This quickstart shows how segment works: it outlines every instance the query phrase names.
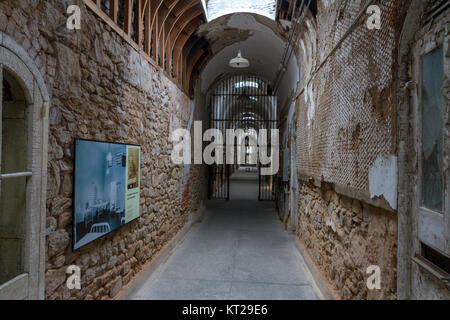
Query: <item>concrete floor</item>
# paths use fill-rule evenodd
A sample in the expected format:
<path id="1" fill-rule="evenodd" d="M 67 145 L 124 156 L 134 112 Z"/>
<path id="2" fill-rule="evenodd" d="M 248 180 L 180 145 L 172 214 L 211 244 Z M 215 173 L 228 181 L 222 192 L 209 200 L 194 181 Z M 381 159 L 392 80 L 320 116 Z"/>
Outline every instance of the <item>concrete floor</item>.
<path id="1" fill-rule="evenodd" d="M 239 173 L 234 175 L 231 184 L 230 201 L 209 201 L 203 221 L 196 225 L 175 249 L 172 254 L 142 285 L 130 298 L 158 300 L 165 299 L 274 299 L 296 300 L 301 299 L 317 299 L 317 290 L 313 290 L 312 280 L 301 256 L 295 246 L 293 236 L 284 231 L 275 211 L 274 204 L 269 202 L 258 202 L 258 177 L 250 173 Z"/>

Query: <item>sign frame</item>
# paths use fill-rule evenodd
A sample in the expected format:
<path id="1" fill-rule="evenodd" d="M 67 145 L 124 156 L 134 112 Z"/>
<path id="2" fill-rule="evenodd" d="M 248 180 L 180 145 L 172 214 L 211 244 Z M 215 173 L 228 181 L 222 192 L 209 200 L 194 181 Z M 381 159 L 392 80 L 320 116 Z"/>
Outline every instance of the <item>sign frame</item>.
<path id="1" fill-rule="evenodd" d="M 90 139 L 74 138 L 73 176 L 72 229 L 72 250 L 75 251 L 119 229 L 140 217 L 141 213 L 140 206 L 142 149 L 140 145 Z M 99 149 L 89 152 L 89 155 L 83 154 L 82 149 Z M 90 185 L 85 186 L 86 179 L 89 179 Z M 96 156 L 105 162 L 95 161 Z M 103 174 L 98 168 L 106 169 Z M 85 167 L 87 172 L 81 173 Z M 115 149 L 115 154 L 110 152 Z"/>

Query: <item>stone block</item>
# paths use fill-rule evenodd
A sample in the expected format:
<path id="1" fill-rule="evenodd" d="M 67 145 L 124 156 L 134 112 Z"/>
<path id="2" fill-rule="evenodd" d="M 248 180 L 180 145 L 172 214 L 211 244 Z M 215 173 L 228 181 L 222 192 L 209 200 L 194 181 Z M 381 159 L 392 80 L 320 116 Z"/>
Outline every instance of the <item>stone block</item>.
<path id="1" fill-rule="evenodd" d="M 113 280 L 110 285 L 109 293 L 109 297 L 112 298 L 116 296 L 118 294 L 122 287 L 122 278 L 119 276 Z"/>
<path id="2" fill-rule="evenodd" d="M 53 257 L 58 254 L 64 252 L 69 245 L 70 241 L 69 235 L 66 230 L 62 229 L 63 230 L 58 230 L 52 233 L 48 236 L 48 257 Z"/>

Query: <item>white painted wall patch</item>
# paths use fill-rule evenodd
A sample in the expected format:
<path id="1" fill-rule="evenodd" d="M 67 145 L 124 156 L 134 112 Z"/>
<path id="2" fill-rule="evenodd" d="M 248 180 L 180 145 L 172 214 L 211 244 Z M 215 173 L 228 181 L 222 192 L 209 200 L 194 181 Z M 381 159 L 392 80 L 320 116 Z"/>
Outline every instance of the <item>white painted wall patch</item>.
<path id="1" fill-rule="evenodd" d="M 376 159 L 374 164 L 369 168 L 369 189 L 371 198 L 380 197 L 382 196 L 388 202 L 392 209 L 397 209 L 397 177 L 398 173 L 397 164 L 397 156 L 392 155 L 387 158 L 380 156 Z"/>

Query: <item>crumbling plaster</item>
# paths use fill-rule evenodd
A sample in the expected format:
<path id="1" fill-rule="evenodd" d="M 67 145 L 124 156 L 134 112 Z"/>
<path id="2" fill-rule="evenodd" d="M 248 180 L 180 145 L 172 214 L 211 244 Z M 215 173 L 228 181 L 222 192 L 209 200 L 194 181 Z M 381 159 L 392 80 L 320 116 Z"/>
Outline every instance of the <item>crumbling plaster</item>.
<path id="1" fill-rule="evenodd" d="M 397 219 L 395 214 L 397 195 L 397 161 L 395 151 L 395 135 L 390 134 L 394 127 L 386 117 L 394 118 L 394 95 L 383 93 L 382 87 L 394 89 L 392 64 L 395 60 L 395 26 L 392 19 L 400 11 L 394 6 L 390 5 L 384 8 L 390 17 L 385 16 L 385 30 L 381 33 L 369 35 L 362 22 L 347 34 L 347 32 L 363 7 L 358 2 L 336 1 L 320 1 L 317 16 L 308 15 L 299 43 L 299 62 L 302 68 L 301 86 L 297 98 L 297 146 L 302 146 L 297 151 L 297 163 L 300 181 L 299 204 L 298 238 L 338 297 L 346 299 L 396 299 L 396 289 Z M 369 291 L 365 285 L 365 270 L 371 263 L 380 266 L 383 275 L 381 291 Z M 358 179 L 367 181 L 364 188 L 351 188 Z M 376 112 L 382 98 L 384 110 L 378 116 Z M 369 157 L 362 156 L 368 149 L 373 150 Z M 381 129 L 387 132 L 374 139 Z M 381 127 L 369 134 L 375 124 Z M 376 150 L 384 150 L 374 157 Z M 387 39 L 385 43 L 376 37 Z M 378 42 L 384 43 L 382 48 Z"/>

